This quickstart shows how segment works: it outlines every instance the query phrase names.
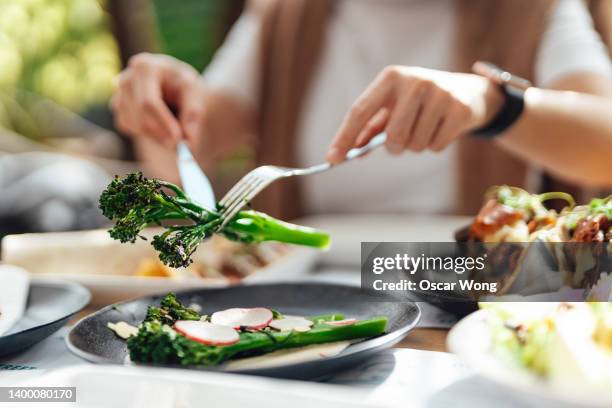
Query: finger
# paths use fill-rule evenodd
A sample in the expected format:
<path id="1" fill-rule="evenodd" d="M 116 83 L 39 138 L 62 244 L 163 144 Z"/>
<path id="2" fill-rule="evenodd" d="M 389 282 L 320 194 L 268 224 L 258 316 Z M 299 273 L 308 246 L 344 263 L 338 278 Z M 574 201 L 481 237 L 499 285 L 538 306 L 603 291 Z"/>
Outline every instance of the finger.
<path id="1" fill-rule="evenodd" d="M 125 71 L 118 77 L 118 87 L 117 92 L 113 98 L 114 116 L 117 127 L 120 131 L 135 137 L 138 133 L 138 126 L 136 125 L 138 120 L 137 114 L 135 110 L 135 103 L 133 95 L 132 79 L 129 71 Z"/>
<path id="2" fill-rule="evenodd" d="M 422 111 L 415 123 L 414 131 L 411 138 L 407 142 L 405 147 L 409 150 L 420 152 L 427 148 L 431 141 L 436 129 L 447 112 L 448 104 L 446 97 L 434 97 L 427 100 L 423 106 Z"/>
<path id="3" fill-rule="evenodd" d="M 456 137 L 467 129 L 467 121 L 469 118 L 469 111 L 464 106 L 455 106 L 449 111 L 449 115 L 443 120 L 436 133 L 433 137 L 430 146 L 430 150 L 437 152 L 441 151 L 447 147 Z"/>
<path id="4" fill-rule="evenodd" d="M 199 139 L 203 134 L 206 110 L 205 103 L 205 89 L 199 84 L 197 84 L 185 92 L 180 102 L 180 113 L 179 120 L 183 133 L 187 139 L 193 142 Z"/>
<path id="5" fill-rule="evenodd" d="M 386 108 L 382 108 L 374 115 L 366 125 L 357 138 L 355 143 L 356 147 L 361 147 L 366 145 L 373 137 L 382 132 L 385 128 L 389 119 L 389 110 Z"/>
<path id="6" fill-rule="evenodd" d="M 385 144 L 388 151 L 393 154 L 398 154 L 402 152 L 407 142 L 410 138 L 413 132 L 416 120 L 418 120 L 419 114 L 421 112 L 423 100 L 425 96 L 424 92 L 416 89 L 410 93 L 402 96 L 393 110 L 387 129 L 387 140 Z"/>
<path id="7" fill-rule="evenodd" d="M 355 146 L 356 139 L 361 131 L 376 112 L 390 103 L 390 99 L 393 88 L 393 77 L 389 74 L 382 74 L 376 79 L 357 100 L 352 106 L 342 123 L 332 142 L 327 154 L 327 160 L 333 164 L 337 164 L 344 160 L 345 155 L 349 149 Z"/>
<path id="8" fill-rule="evenodd" d="M 143 130 L 148 134 L 155 137 L 163 143 L 172 145 L 180 141 L 182 133 L 177 119 L 172 113 L 166 104 L 162 96 L 160 80 L 154 72 L 144 70 L 141 74 L 139 79 L 135 85 L 135 92 L 140 113 L 140 119 L 142 124 Z"/>
<path id="9" fill-rule="evenodd" d="M 125 98 L 115 97 L 113 101 L 114 111 L 114 117 L 115 127 L 122 133 L 129 136 L 137 136 L 139 132 L 137 127 L 131 122 L 131 115 L 129 111 L 129 108 L 125 102 Z"/>

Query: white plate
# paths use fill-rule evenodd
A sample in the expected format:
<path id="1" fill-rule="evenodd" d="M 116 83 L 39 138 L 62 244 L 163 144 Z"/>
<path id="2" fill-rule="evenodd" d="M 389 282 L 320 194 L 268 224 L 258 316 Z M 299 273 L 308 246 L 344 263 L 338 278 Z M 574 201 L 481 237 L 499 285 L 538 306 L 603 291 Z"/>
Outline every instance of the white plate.
<path id="1" fill-rule="evenodd" d="M 26 270 L 10 265 L 0 265 L 0 335 L 6 334 L 23 315 L 27 301 L 29 286 L 29 277 Z"/>
<path id="2" fill-rule="evenodd" d="M 518 395 L 526 395 L 539 399 L 538 403 L 556 407 L 561 404 L 566 405 L 590 407 L 612 407 L 612 396 L 577 387 L 559 387 L 547 382 L 524 369 L 506 364 L 498 359 L 492 352 L 490 328 L 487 322 L 487 310 L 480 310 L 471 314 L 455 325 L 448 335 L 447 342 L 448 349 L 481 375 L 513 391 Z"/>
<path id="3" fill-rule="evenodd" d="M 56 273 L 47 275 L 38 275 L 39 279 L 60 279 L 80 284 L 86 287 L 91 292 L 94 305 L 106 305 L 134 298 L 150 295 L 196 288 L 208 288 L 228 286 L 230 282 L 223 278 L 186 278 L 176 279 L 160 277 L 145 277 L 120 275 L 78 274 L 73 273 L 69 274 Z M 243 279 L 244 282 L 260 282 L 280 280 L 285 281 L 297 280 L 306 275 L 318 256 L 311 251 L 296 247 L 291 253 Z"/>
<path id="4" fill-rule="evenodd" d="M 148 241 L 139 240 L 134 244 L 122 244 L 110 238 L 106 230 L 54 233 L 11 235 L 2 239 L 2 252 L 4 261 L 24 268 L 39 277 L 47 277 L 79 283 L 89 289 L 92 294 L 92 303 L 99 306 L 114 303 L 132 298 L 184 289 L 203 287 L 217 287 L 227 285 L 231 282 L 223 276 L 210 271 L 210 276 L 205 278 L 185 276 L 178 278 L 132 276 L 144 260 L 157 260 L 157 255 Z M 288 252 L 264 267 L 258 269 L 246 278 L 245 281 L 286 280 L 298 279 L 306 274 L 319 257 L 319 251 L 309 248 L 291 247 Z M 194 255 L 195 263 L 206 264 L 214 263 L 215 251 L 214 247 L 203 245 Z"/>
<path id="5" fill-rule="evenodd" d="M 78 403 L 53 403 L 58 407 L 98 408 L 117 407 L 143 408 L 206 407 L 231 408 L 259 407 L 274 408 L 311 408 L 370 408 L 387 406 L 373 401 L 369 401 L 365 391 L 341 386 L 330 385 L 225 374 L 168 369 L 106 366 L 93 366 L 55 370 L 19 386 L 76 386 Z"/>

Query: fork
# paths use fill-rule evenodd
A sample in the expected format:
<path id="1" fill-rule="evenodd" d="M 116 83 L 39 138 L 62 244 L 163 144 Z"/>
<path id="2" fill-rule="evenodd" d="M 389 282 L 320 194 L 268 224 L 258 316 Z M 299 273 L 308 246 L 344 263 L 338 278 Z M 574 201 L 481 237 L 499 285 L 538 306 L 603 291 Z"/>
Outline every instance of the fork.
<path id="1" fill-rule="evenodd" d="M 320 173 L 328 170 L 332 168 L 331 164 L 327 162 L 305 168 L 294 168 L 269 165 L 259 166 L 248 173 L 233 186 L 219 202 L 221 207 L 220 214 L 221 222 L 217 230 L 222 229 L 237 213 L 265 188 L 276 180 L 289 177 L 310 175 Z M 362 147 L 350 149 L 347 153 L 345 159 L 347 161 L 363 156 L 385 143 L 387 136 L 384 132 L 372 138 L 368 144 Z"/>

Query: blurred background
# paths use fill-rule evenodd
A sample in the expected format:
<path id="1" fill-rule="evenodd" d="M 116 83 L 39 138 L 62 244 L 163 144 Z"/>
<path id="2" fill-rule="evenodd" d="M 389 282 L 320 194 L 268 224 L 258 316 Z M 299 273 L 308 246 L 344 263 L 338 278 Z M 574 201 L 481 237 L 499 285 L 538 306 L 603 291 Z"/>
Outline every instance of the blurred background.
<path id="1" fill-rule="evenodd" d="M 114 128 L 109 102 L 113 93 L 115 78 L 132 55 L 145 51 L 169 54 L 190 64 L 199 71 L 205 69 L 244 7 L 245 0 L 128 0 L 0 0 L 0 237 L 14 233 L 77 230 L 101 227 L 105 222 L 96 206 L 99 194 L 114 174 L 124 174 L 137 168 L 131 142 Z M 214 182 L 224 187 L 245 169 L 253 152 L 245 151 L 227 159 Z M 564 190 L 575 194 L 579 202 L 602 193 L 597 191 L 582 190 L 544 176 L 543 190 Z"/>
<path id="2" fill-rule="evenodd" d="M 130 141 L 115 131 L 109 105 L 115 78 L 131 55 L 144 51 L 166 53 L 187 62 L 200 71 L 205 68 L 244 6 L 243 0 L 183 0 L 179 2 L 163 0 L 0 0 L 0 192 L 0 237 L 10 233 L 72 230 L 100 227 L 104 222 L 97 208 L 97 197 L 113 174 L 122 174 L 135 168 Z"/>

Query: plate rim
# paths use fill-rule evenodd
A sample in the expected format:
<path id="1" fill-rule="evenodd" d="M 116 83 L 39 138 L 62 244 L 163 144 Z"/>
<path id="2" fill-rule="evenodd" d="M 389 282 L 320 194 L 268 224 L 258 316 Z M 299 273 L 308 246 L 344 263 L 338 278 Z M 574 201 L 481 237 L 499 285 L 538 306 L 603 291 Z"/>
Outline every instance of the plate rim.
<path id="1" fill-rule="evenodd" d="M 369 350 L 374 350 L 388 344 L 392 346 L 398 342 L 417 326 L 422 316 L 422 310 L 416 301 L 403 301 L 400 303 L 409 303 L 413 305 L 416 313 L 415 318 L 407 325 L 389 333 L 351 345 L 337 355 L 320 360 L 282 365 L 263 369 L 259 368 L 232 370 L 220 370 L 213 367 L 203 368 L 190 366 L 170 365 L 141 364 L 137 366 L 192 369 L 211 372 L 244 374 L 259 374 L 293 366 L 301 366 L 324 361 L 341 361 L 357 353 Z M 120 363 L 83 350 L 72 344 L 71 338 L 79 325 L 86 320 L 119 306 L 146 298 L 163 296 L 163 294 L 154 294 L 152 295 L 142 296 L 108 305 L 78 320 L 69 330 L 65 337 L 64 341 L 69 351 L 84 360 L 98 364 L 107 364 L 124 366 L 126 362 Z M 292 285 L 322 286 L 356 290 L 360 290 L 360 286 L 355 286 L 324 282 L 296 282 L 252 283 L 241 283 L 218 288 L 197 288 L 174 292 L 179 296 L 183 293 L 195 291 L 218 290 L 240 287 L 256 287 L 269 286 Z M 365 349 L 358 347 L 366 343 L 370 345 Z"/>
<path id="2" fill-rule="evenodd" d="M 49 322 L 5 335 L 0 336 L 0 340 L 7 340 L 14 336 L 27 334 L 32 331 L 36 331 L 55 324 L 71 317 L 83 310 L 91 301 L 91 294 L 89 290 L 82 285 L 72 282 L 55 279 L 40 279 L 30 276 L 30 290 L 34 286 L 70 287 L 82 292 L 82 294 L 86 296 L 85 300 L 82 305 L 73 311 Z M 28 308 L 26 306 L 26 313 Z"/>

